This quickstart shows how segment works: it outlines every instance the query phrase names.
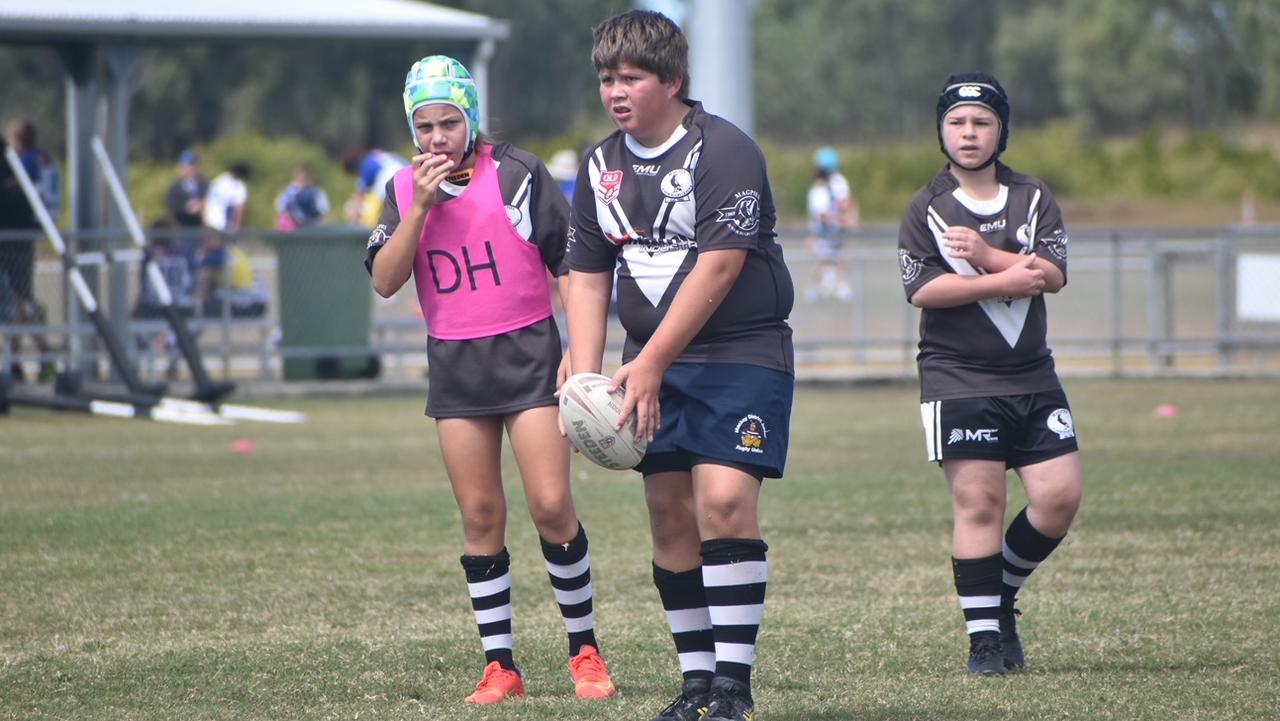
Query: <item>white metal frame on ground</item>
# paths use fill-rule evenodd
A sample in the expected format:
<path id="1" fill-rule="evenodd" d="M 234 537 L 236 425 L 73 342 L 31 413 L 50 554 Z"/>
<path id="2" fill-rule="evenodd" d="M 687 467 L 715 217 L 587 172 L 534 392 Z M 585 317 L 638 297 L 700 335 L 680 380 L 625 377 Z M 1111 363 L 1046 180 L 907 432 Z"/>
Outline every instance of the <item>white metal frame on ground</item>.
<path id="1" fill-rule="evenodd" d="M 20 159 L 12 148 L 5 148 L 5 158 L 13 171 L 47 238 L 64 263 L 67 276 L 81 305 L 90 316 L 102 340 L 107 346 L 117 371 L 125 382 L 128 392 L 118 397 L 72 397 L 22 392 L 6 382 L 1 389 L 0 405 L 11 403 L 90 412 L 96 415 L 145 419 L 206 425 L 225 425 L 241 420 L 281 423 L 297 423 L 305 421 L 305 415 L 299 412 L 223 404 L 213 405 L 199 401 L 165 397 L 162 389 L 155 393 L 141 383 L 123 351 L 120 341 L 86 282 L 80 269 L 78 259 L 69 252 L 59 230 L 41 201 L 37 191 Z"/>

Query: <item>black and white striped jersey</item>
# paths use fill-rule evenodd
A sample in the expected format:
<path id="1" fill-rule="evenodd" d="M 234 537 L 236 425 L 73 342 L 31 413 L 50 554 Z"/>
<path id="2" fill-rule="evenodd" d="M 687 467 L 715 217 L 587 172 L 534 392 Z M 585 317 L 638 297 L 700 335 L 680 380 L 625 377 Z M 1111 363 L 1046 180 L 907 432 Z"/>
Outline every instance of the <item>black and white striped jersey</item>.
<path id="1" fill-rule="evenodd" d="M 631 361 L 658 327 L 682 283 L 695 264 L 700 250 L 743 249 L 748 251 L 742 271 L 723 302 L 680 355 L 676 362 L 724 362 L 757 365 L 794 373 L 791 330 L 787 322 L 795 292 L 774 230 L 776 214 L 763 156 L 755 142 L 728 121 L 705 112 L 699 103 L 690 102 L 692 109 L 670 139 L 660 147 L 647 148 L 617 130 L 586 154 L 577 180 L 567 244 L 569 268 L 583 272 L 617 272 L 618 315 L 627 334 L 622 361 Z"/>
<path id="2" fill-rule="evenodd" d="M 1046 339 L 1046 309 L 1044 295 L 1027 298 L 994 298 L 952 308 L 922 310 L 918 362 L 923 401 L 1042 392 L 1060 387 Z M 989 201 L 977 201 L 964 193 L 946 167 L 911 199 L 899 230 L 899 256 L 902 281 L 908 300 L 924 285 L 944 273 L 975 275 L 985 272 L 948 255 L 941 235 L 949 225 L 963 225 L 976 230 L 991 247 L 1017 253 L 1034 253 L 1059 267 L 1066 275 L 1068 238 L 1059 207 L 1045 183 L 997 164 L 1000 195 Z"/>

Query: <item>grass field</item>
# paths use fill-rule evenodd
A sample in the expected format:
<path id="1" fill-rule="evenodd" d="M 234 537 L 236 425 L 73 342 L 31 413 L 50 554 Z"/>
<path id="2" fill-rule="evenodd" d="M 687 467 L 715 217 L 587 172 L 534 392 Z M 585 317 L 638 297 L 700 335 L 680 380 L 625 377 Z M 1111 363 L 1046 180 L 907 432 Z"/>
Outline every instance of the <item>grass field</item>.
<path id="1" fill-rule="evenodd" d="M 294 401 L 311 416 L 307 425 L 197 428 L 20 410 L 0 420 L 0 719 L 513 719 L 547 721 L 647 719 L 675 693 L 676 663 L 649 571 L 647 524 L 637 480 L 574 460 L 579 511 L 591 535 L 601 641 L 621 696 L 607 703 L 578 702 L 567 679 L 563 632 L 517 483 L 509 483 L 518 658 L 526 677 L 530 698 L 487 710 L 461 706 L 483 665 L 459 565 L 459 523 L 421 398 Z M 759 646 L 756 692 L 759 721 L 1098 719 L 1165 721 L 1280 718 L 1280 383 L 1181 381 L 1068 382 L 1084 454 L 1087 496 L 1076 529 L 1023 592 L 1023 633 L 1031 669 L 1013 677 L 974 680 L 962 670 L 967 646 L 949 571 L 949 508 L 940 472 L 925 462 L 914 387 L 806 388 L 797 397 L 789 478 L 765 483 L 763 514 L 771 562 L 769 604 Z M 1178 418 L 1156 418 L 1151 411 L 1162 402 L 1180 407 Z M 236 455 L 229 448 L 240 437 L 255 441 L 258 451 Z M 1022 507 L 1014 482 L 1009 513 Z"/>

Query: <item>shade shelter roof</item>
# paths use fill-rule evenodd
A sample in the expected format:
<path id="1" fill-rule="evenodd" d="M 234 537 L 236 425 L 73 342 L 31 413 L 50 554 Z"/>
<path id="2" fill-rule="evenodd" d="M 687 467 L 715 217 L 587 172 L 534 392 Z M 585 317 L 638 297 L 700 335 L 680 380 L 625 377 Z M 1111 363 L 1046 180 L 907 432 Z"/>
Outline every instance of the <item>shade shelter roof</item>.
<path id="1" fill-rule="evenodd" d="M 509 34 L 508 22 L 487 16 L 409 0 L 244 0 L 218 0 L 214 2 L 181 4 L 167 0 L 8 0 L 0 5 L 0 39 L 42 43 L 83 41 L 211 38 L 295 38 L 502 39 Z"/>
<path id="2" fill-rule="evenodd" d="M 128 109 L 130 80 L 140 48 L 184 41 L 257 42 L 323 40 L 425 40 L 474 41 L 473 57 L 464 59 L 475 78 L 481 107 L 480 127 L 486 127 L 489 64 L 497 41 L 509 35 L 509 24 L 504 20 L 411 0 L 210 0 L 182 3 L 171 0 L 1 0 L 0 5 L 0 43 L 48 45 L 56 49 L 66 71 L 66 147 L 69 211 L 68 244 L 74 249 L 79 233 L 93 231 L 105 216 L 109 227 L 121 228 L 120 215 L 100 212 L 101 182 L 90 147 L 95 136 L 102 138 L 114 167 L 122 178 L 127 178 Z M 123 327 L 127 305 L 115 300 L 126 284 L 122 271 L 111 275 L 113 322 Z M 77 304 L 68 304 L 68 325 L 77 324 Z M 99 98 L 105 98 L 105 113 L 97 112 Z"/>

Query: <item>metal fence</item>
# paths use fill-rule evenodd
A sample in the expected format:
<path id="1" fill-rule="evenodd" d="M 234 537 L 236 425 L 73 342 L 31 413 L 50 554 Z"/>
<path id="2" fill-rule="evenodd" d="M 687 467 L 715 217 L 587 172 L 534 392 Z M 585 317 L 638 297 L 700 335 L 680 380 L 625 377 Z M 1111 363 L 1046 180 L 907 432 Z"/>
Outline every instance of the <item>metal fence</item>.
<path id="1" fill-rule="evenodd" d="M 1063 375 L 1280 375 L 1280 225 L 1205 229 L 1145 228 L 1075 229 L 1071 237 L 1068 287 L 1048 298 L 1051 346 Z M 238 241 L 268 301 L 262 312 L 247 317 L 195 308 L 191 320 L 211 375 L 232 380 L 271 383 L 313 378 L 366 377 L 386 382 L 421 381 L 426 371 L 424 326 L 411 282 L 390 300 L 373 295 L 362 265 L 364 238 L 360 230 L 327 228 L 291 236 L 246 232 Z M 803 231 L 789 230 L 780 235 L 797 289 L 793 314 L 798 374 L 805 379 L 912 378 L 919 312 L 905 301 L 900 281 L 895 227 L 869 227 L 849 235 L 841 251 L 831 258 L 813 253 Z M 44 312 L 43 321 L 13 312 L 12 295 L 0 284 L 0 361 L 32 380 L 44 367 L 86 367 L 109 376 L 108 359 L 93 339 L 93 328 L 75 311 L 61 260 L 44 251 L 35 254 L 33 296 Z M 139 258 L 128 254 L 114 262 L 102 254 L 90 254 L 85 273 L 145 378 L 186 379 L 190 375 L 166 340 L 165 325 L 136 313 L 142 284 Z M 616 361 L 623 334 L 615 321 L 610 329 L 607 359 Z M 0 244 L 22 242 L 20 234 L 4 233 Z M 79 238 L 82 249 L 95 239 Z M 348 360 L 372 359 L 343 367 Z"/>

